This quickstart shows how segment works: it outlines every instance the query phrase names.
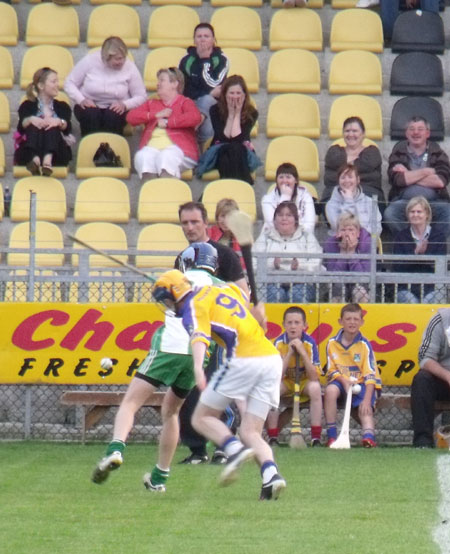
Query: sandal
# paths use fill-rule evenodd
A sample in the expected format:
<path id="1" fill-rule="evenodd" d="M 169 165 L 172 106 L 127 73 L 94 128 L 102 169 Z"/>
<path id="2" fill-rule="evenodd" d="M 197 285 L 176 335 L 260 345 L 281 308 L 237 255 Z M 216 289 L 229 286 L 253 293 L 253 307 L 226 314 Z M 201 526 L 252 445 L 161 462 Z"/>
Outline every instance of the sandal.
<path id="1" fill-rule="evenodd" d="M 26 166 L 27 170 L 34 176 L 38 176 L 41 174 L 40 167 L 37 163 L 32 160 L 26 164 Z"/>
<path id="2" fill-rule="evenodd" d="M 52 167 L 44 165 L 42 168 L 42 175 L 44 176 L 48 176 L 48 177 L 52 175 L 53 171 Z"/>

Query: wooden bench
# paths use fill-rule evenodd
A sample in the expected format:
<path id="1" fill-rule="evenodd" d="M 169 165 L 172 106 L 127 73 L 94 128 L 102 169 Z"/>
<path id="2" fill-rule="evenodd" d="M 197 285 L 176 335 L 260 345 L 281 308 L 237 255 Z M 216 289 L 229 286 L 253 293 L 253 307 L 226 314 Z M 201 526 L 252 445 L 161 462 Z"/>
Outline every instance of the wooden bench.
<path id="1" fill-rule="evenodd" d="M 77 406 L 82 407 L 81 432 L 82 442 L 85 442 L 86 431 L 90 429 L 100 421 L 110 407 L 119 406 L 125 396 L 125 392 L 114 392 L 94 390 L 87 391 L 64 391 L 60 400 L 61 404 L 69 406 Z M 143 405 L 147 407 L 160 408 L 165 394 L 165 392 L 159 391 L 155 391 Z"/>

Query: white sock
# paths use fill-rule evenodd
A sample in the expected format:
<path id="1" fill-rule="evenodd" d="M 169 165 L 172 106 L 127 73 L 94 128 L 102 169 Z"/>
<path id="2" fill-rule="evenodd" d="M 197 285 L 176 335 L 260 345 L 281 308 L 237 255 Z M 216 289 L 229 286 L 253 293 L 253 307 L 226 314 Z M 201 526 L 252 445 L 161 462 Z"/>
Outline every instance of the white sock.
<path id="1" fill-rule="evenodd" d="M 223 448 L 223 449 L 228 457 L 229 457 L 235 454 L 243 448 L 243 445 L 238 439 L 234 438 L 227 442 Z"/>
<path id="2" fill-rule="evenodd" d="M 267 463 L 267 466 L 263 468 L 262 475 L 263 485 L 268 483 L 272 478 L 272 477 L 278 473 L 277 466 L 273 462 L 271 463 Z"/>

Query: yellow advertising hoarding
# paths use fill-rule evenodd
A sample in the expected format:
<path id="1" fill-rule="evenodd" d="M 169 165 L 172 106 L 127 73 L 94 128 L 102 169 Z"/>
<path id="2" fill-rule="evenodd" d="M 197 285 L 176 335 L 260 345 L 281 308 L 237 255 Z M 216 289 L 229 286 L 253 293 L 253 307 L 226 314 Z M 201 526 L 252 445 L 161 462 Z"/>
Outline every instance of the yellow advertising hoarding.
<path id="1" fill-rule="evenodd" d="M 99 304 L 35 303 L 11 304 L 3 303 L 0 336 L 1 347 L 0 383 L 38 384 L 127 384 L 149 349 L 152 335 L 163 322 L 163 315 L 154 304 Z M 364 306 L 366 313 L 362 333 L 371 341 L 385 385 L 409 385 L 418 368 L 417 355 L 423 331 L 431 317 L 441 305 L 409 305 L 373 304 Z M 339 329 L 338 319 L 341 305 L 328 304 L 306 305 L 308 331 L 318 342 L 322 367 L 326 364 L 326 343 Z M 268 319 L 268 337 L 272 339 L 282 332 L 282 319 L 286 304 L 267 304 L 266 308 Z M 112 358 L 114 365 L 109 371 L 100 368 L 100 360 L 104 357 Z"/>

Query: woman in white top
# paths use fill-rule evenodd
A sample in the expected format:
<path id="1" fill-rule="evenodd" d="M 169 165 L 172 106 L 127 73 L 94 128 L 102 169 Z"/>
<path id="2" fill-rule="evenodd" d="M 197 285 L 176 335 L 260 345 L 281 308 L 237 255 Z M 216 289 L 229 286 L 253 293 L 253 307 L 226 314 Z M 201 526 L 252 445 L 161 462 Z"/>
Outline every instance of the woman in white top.
<path id="1" fill-rule="evenodd" d="M 313 233 L 316 221 L 316 214 L 313 200 L 311 195 L 303 186 L 299 185 L 299 177 L 296 167 L 290 163 L 283 163 L 277 168 L 276 175 L 276 186 L 262 198 L 262 207 L 265 230 L 273 226 L 275 209 L 281 202 L 290 201 L 294 202 L 297 207 L 300 224 L 304 230 Z"/>
<path id="2" fill-rule="evenodd" d="M 283 202 L 275 208 L 273 227 L 263 230 L 253 246 L 253 252 L 264 252 L 268 257 L 266 263 L 269 272 L 275 271 L 294 272 L 299 275 L 306 273 L 316 273 L 322 270 L 320 258 L 312 258 L 297 257 L 298 254 L 313 254 L 322 253 L 322 249 L 313 233 L 306 231 L 299 225 L 298 210 L 295 202 Z M 312 302 L 315 298 L 315 288 L 313 284 L 296 283 L 292 284 L 292 299 L 291 296 L 291 283 L 271 283 L 267 285 L 267 302 Z M 272 256 L 278 253 L 290 253 L 293 257 L 286 257 Z M 291 281 L 288 274 L 285 281 Z"/>

